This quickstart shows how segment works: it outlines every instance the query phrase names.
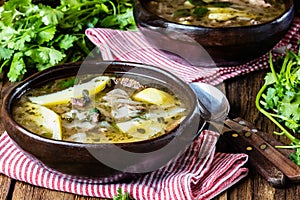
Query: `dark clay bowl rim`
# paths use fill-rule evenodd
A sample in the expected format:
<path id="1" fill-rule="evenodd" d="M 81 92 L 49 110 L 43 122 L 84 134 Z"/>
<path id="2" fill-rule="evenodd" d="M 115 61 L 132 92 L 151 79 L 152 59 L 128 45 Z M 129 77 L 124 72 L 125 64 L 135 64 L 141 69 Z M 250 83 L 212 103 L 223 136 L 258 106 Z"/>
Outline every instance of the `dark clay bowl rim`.
<path id="1" fill-rule="evenodd" d="M 136 145 L 158 141 L 167 139 L 175 136 L 172 131 L 161 136 L 154 138 L 135 142 L 113 143 L 83 143 L 51 139 L 40 136 L 26 129 L 16 122 L 11 115 L 12 104 L 16 98 L 18 98 L 24 94 L 27 91 L 31 89 L 31 87 L 29 88 L 31 82 L 35 81 L 37 79 L 41 79 L 41 77 L 47 77 L 48 74 L 54 73 L 57 71 L 65 70 L 74 68 L 76 66 L 80 67 L 81 62 L 76 63 L 72 63 L 64 64 L 52 67 L 36 73 L 32 75 L 16 85 L 9 89 L 9 91 L 5 94 L 2 106 L 3 119 L 11 121 L 15 128 L 27 136 L 36 140 L 44 143 L 62 145 L 76 147 L 91 147 L 104 146 L 113 144 L 117 146 L 124 147 L 132 145 Z M 142 67 L 150 69 L 174 78 L 179 83 L 177 84 L 185 87 L 185 92 L 187 92 L 191 99 L 193 104 L 190 111 L 186 117 L 180 124 L 186 123 L 192 116 L 194 108 L 198 107 L 198 101 L 195 94 L 189 85 L 175 75 L 163 69 L 150 65 L 143 64 L 139 63 L 118 61 L 101 61 L 93 63 L 97 65 L 100 64 L 108 65 L 111 64 L 116 65 L 127 66 Z M 200 115 L 199 125 L 198 129 L 200 129 L 205 125 L 205 121 Z M 62 75 L 61 77 L 67 77 L 72 75 L 70 74 L 66 75 Z M 8 135 L 13 134 L 8 131 Z M 48 79 L 45 83 L 50 81 Z"/>
<path id="2" fill-rule="evenodd" d="M 186 25 L 175 22 L 170 21 L 157 15 L 150 11 L 144 6 L 145 2 L 150 1 L 148 0 L 137 0 L 137 1 L 134 7 L 134 15 L 135 21 L 139 21 L 137 16 L 136 10 L 138 6 L 149 14 L 150 14 L 151 18 L 152 19 L 148 21 L 155 21 L 156 26 L 155 27 L 158 25 L 163 28 L 164 27 L 172 27 L 173 29 L 186 30 L 194 30 L 198 29 L 209 30 L 222 31 L 226 30 L 231 31 L 247 29 L 259 28 L 267 25 L 271 25 L 279 23 L 285 19 L 291 14 L 294 16 L 295 5 L 294 0 L 286 0 L 286 5 L 288 5 L 283 13 L 274 19 L 270 21 L 255 25 L 242 26 L 230 27 L 211 27 L 190 25 Z M 142 22 L 143 26 L 147 26 L 150 27 L 154 25 L 152 24 Z"/>

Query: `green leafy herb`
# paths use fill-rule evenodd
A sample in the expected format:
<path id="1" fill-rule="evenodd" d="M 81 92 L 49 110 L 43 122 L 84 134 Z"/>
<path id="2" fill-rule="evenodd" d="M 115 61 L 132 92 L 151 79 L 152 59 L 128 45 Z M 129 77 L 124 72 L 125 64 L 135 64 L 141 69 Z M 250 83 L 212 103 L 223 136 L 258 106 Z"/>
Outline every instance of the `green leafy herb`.
<path id="1" fill-rule="evenodd" d="M 265 83 L 257 94 L 256 101 L 256 106 L 259 111 L 266 116 L 280 128 L 281 132 L 274 134 L 285 135 L 291 142 L 289 146 L 276 146 L 279 148 L 294 148 L 296 152 L 291 155 L 291 159 L 300 166 L 300 141 L 299 137 L 300 129 L 300 46 L 297 53 L 290 50 L 287 51 L 284 57 L 279 57 L 274 63 L 271 52 L 269 61 L 271 70 L 265 77 Z"/>
<path id="2" fill-rule="evenodd" d="M 72 77 L 72 78 L 62 80 L 60 84 L 59 85 L 60 88 L 63 89 L 68 88 L 72 86 L 74 86 L 75 82 L 76 84 L 77 78 L 76 77 Z"/>
<path id="3" fill-rule="evenodd" d="M 9 80 L 13 82 L 22 80 L 28 71 L 34 70 L 39 71 L 63 63 L 68 62 L 83 61 L 95 46 L 89 41 L 88 41 L 84 33 L 87 28 L 100 27 L 119 29 L 136 29 L 133 17 L 132 11 L 134 0 L 120 0 L 116 1 L 106 0 L 61 0 L 59 5 L 55 7 L 51 7 L 43 4 L 35 4 L 28 0 L 8 0 L 0 8 L 0 72 L 5 71 Z"/>
<path id="4" fill-rule="evenodd" d="M 199 6 L 207 5 L 207 3 L 202 0 L 188 0 L 188 3 L 189 1 L 192 5 Z"/>
<path id="5" fill-rule="evenodd" d="M 130 193 L 125 192 L 124 195 L 121 188 L 118 188 L 118 192 L 117 190 L 118 194 L 114 197 L 113 196 L 113 200 L 135 200 L 128 194 Z"/>
<path id="6" fill-rule="evenodd" d="M 202 17 L 206 15 L 209 11 L 209 9 L 208 8 L 204 8 L 198 7 L 200 8 L 195 8 L 193 14 L 194 15 L 197 17 Z"/>
<path id="7" fill-rule="evenodd" d="M 179 9 L 175 11 L 173 15 L 175 16 L 173 17 L 187 17 L 191 15 L 190 12 L 192 11 L 189 9 Z"/>

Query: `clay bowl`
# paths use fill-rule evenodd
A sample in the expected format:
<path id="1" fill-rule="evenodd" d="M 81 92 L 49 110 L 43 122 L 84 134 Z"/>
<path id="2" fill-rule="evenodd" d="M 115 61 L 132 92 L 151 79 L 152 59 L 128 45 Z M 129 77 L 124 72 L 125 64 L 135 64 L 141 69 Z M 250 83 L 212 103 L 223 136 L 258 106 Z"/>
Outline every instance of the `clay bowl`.
<path id="1" fill-rule="evenodd" d="M 193 140 L 197 134 L 197 132 L 202 130 L 205 122 L 200 115 L 196 96 L 188 85 L 175 76 L 161 69 L 154 67 L 135 63 L 115 62 L 93 62 L 82 64 L 72 64 L 54 67 L 35 74 L 11 89 L 6 95 L 3 102 L 2 111 L 2 115 L 5 122 L 4 126 L 9 135 L 16 144 L 29 155 L 37 159 L 41 164 L 57 173 L 84 178 L 96 178 L 101 182 L 111 182 L 133 177 L 153 171 L 164 165 L 186 148 Z M 41 85 L 59 78 L 77 75 L 78 73 L 83 74 L 106 74 L 106 73 L 138 78 L 141 81 L 145 80 L 144 84 L 151 84 L 151 80 L 155 79 L 161 85 L 168 88 L 177 94 L 190 106 L 188 115 L 181 124 L 168 133 L 156 138 L 136 142 L 112 144 L 93 144 L 70 142 L 44 138 L 34 133 L 27 130 L 16 122 L 12 116 L 12 108 L 15 103 L 25 92 Z"/>
<path id="2" fill-rule="evenodd" d="M 197 66 L 205 66 L 209 67 L 213 66 L 229 66 L 241 64 L 261 56 L 273 48 L 284 36 L 292 22 L 294 15 L 294 4 L 293 0 L 285 0 L 286 9 L 283 14 L 272 21 L 258 25 L 235 27 L 210 27 L 186 25 L 169 21 L 156 15 L 147 8 L 146 3 L 150 0 L 138 0 L 134 8 L 134 18 L 139 30 L 145 38 L 153 47 L 173 53 L 177 54 Z M 210 56 L 213 62 L 207 62 L 207 56 Z"/>

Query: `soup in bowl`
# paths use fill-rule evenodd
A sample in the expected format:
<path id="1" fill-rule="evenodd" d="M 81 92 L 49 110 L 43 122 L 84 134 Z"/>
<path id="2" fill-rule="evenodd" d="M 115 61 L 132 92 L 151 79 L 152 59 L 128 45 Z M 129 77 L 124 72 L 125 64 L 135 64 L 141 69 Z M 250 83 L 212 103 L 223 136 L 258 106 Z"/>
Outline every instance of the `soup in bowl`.
<path id="1" fill-rule="evenodd" d="M 150 12 L 154 13 L 160 17 L 173 22 L 188 25 L 211 27 L 236 27 L 257 25 L 272 21 L 283 14 L 286 10 L 286 6 L 284 0 L 271 0 L 267 1 L 263 0 L 174 0 L 153 0 L 149 1 L 146 1 L 145 6 Z"/>
<path id="2" fill-rule="evenodd" d="M 145 38 L 153 47 L 179 55 L 196 66 L 204 67 L 227 66 L 240 65 L 263 55 L 273 48 L 284 36 L 292 23 L 294 16 L 294 4 L 293 0 L 221 0 L 178 0 L 174 1 L 168 0 L 138 0 L 134 8 L 134 18 L 139 29 Z M 214 62 L 203 62 L 208 55 Z"/>
<path id="3" fill-rule="evenodd" d="M 29 155 L 35 157 L 39 162 L 55 172 L 74 176 L 99 178 L 105 182 L 111 182 L 149 172 L 158 169 L 187 148 L 206 123 L 200 115 L 196 96 L 187 84 L 174 75 L 156 67 L 136 63 L 114 62 L 85 62 L 54 67 L 35 74 L 10 90 L 4 99 L 2 110 L 3 116 L 6 121 L 5 127 L 10 137 Z"/>

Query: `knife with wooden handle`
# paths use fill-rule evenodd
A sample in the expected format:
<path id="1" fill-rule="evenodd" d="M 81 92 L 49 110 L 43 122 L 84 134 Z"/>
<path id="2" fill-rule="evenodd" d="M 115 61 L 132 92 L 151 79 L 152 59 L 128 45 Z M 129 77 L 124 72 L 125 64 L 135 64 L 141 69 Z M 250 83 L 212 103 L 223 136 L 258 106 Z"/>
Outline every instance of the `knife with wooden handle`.
<path id="1" fill-rule="evenodd" d="M 222 138 L 229 144 L 239 151 L 245 153 L 249 155 L 249 161 L 252 166 L 274 187 L 283 187 L 287 181 L 300 182 L 300 167 L 290 160 L 287 156 L 290 152 L 286 149 L 284 153 L 270 144 L 270 142 L 277 144 L 276 139 L 270 135 L 261 131 L 257 129 L 250 123 L 240 118 L 231 119 L 227 118 L 224 122 L 224 126 L 221 132 L 223 133 L 221 138 Z"/>
<path id="2" fill-rule="evenodd" d="M 223 134 L 220 138 L 219 143 L 225 147 L 219 147 L 226 150 L 224 151 L 228 151 L 228 145 L 231 149 L 230 152 L 241 152 L 246 153 L 249 157 L 249 167 L 254 170 L 258 173 L 273 187 L 278 188 L 282 188 L 286 187 L 286 186 L 289 181 L 282 171 L 281 171 L 268 160 L 263 157 L 258 151 L 246 151 L 246 149 L 250 144 L 245 142 L 241 137 L 236 137 L 237 132 L 233 131 L 228 131 Z"/>

